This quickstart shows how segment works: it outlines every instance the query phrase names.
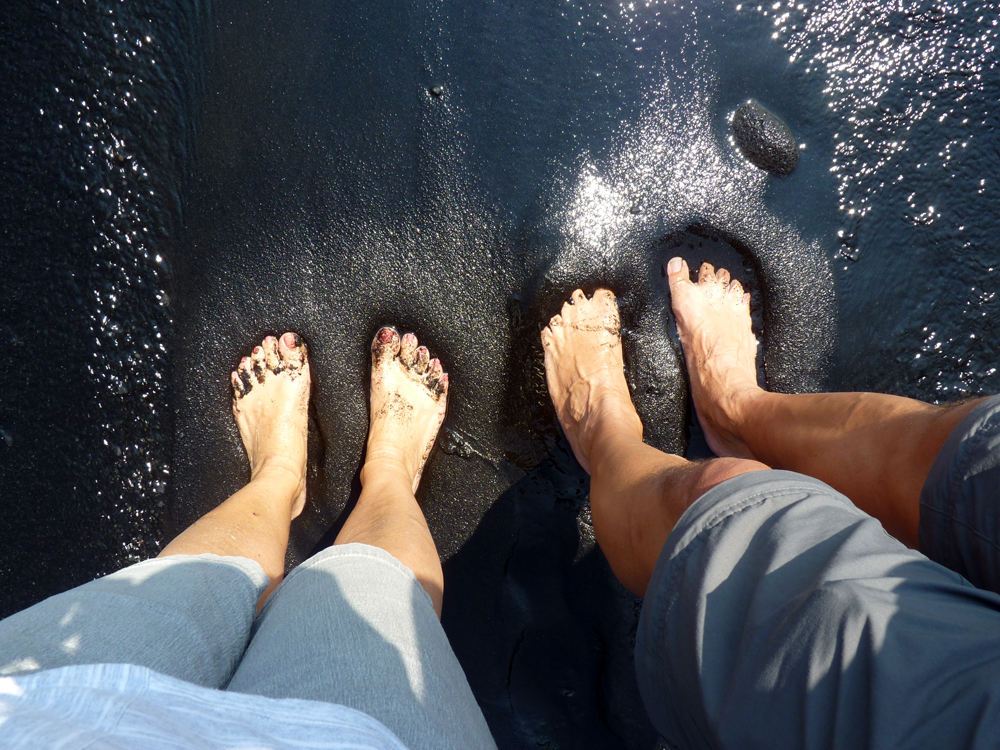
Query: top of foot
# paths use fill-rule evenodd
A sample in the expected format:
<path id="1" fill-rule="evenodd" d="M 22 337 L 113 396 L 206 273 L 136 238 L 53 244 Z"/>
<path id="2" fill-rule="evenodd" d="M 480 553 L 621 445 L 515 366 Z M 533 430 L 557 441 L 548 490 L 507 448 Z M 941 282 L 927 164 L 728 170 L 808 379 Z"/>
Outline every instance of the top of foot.
<path id="1" fill-rule="evenodd" d="M 231 377 L 234 392 L 233 412 L 250 461 L 252 479 L 263 471 L 277 471 L 288 475 L 298 483 L 292 510 L 292 518 L 300 514 L 305 504 L 308 418 L 308 403 L 310 388 L 310 374 L 306 347 L 297 334 L 289 332 L 278 338 L 268 335 L 249 357 L 244 357 Z"/>
<path id="2" fill-rule="evenodd" d="M 709 445 L 718 456 L 755 458 L 738 434 L 742 405 L 761 391 L 757 384 L 755 363 L 757 342 L 751 330 L 750 297 L 725 269 L 715 270 L 708 262 L 701 265 L 697 283 L 691 281 L 689 268 L 682 258 L 672 258 L 667 267 L 674 314 L 685 357 L 695 409 Z"/>
<path id="3" fill-rule="evenodd" d="M 583 468 L 590 472 L 593 442 L 600 428 L 613 424 L 641 437 L 642 425 L 633 406 L 625 377 L 620 332 L 621 328 L 615 295 L 607 289 L 598 289 L 590 299 L 578 288 L 541 334 L 548 388 L 561 425 L 577 459 Z"/>
<path id="4" fill-rule="evenodd" d="M 416 492 L 423 470 L 444 419 L 447 406 L 448 377 L 438 359 L 432 359 L 427 348 L 421 345 L 411 332 L 401 336 L 395 328 L 386 326 L 380 329 L 372 342 L 371 407 L 365 471 L 370 471 L 377 467 L 381 470 L 402 470 L 412 482 L 412 491 Z"/>

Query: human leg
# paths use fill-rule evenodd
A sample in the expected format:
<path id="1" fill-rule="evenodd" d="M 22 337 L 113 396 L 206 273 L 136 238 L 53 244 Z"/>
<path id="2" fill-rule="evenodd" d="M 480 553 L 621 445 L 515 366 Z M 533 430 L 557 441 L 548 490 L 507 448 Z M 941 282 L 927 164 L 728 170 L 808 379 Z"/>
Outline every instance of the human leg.
<path id="1" fill-rule="evenodd" d="M 827 485 L 809 477 L 782 471 L 746 473 L 705 493 L 685 513 L 667 541 L 646 594 L 636 641 L 636 668 L 641 694 L 654 725 L 676 746 L 698 748 L 860 748 L 993 747 L 1000 728 L 1000 596 L 973 588 L 963 578 L 885 534 L 881 525 Z"/>
<path id="2" fill-rule="evenodd" d="M 632 404 L 623 369 L 619 317 L 613 293 L 599 288 L 590 300 L 578 289 L 542 332 L 548 387 L 561 424 L 581 465 L 591 474 L 591 510 L 597 541 L 621 583 L 642 597 L 667 537 L 682 514 L 700 495 L 727 479 L 749 472 L 769 468 L 755 461 L 729 458 L 697 463 L 656 450 L 642 442 L 642 424 Z"/>
<path id="3" fill-rule="evenodd" d="M 200 555 L 188 557 L 179 556 L 144 561 L 50 598 L 0 621 L 0 677 L 21 675 L 73 665 L 111 663 L 127 663 L 146 667 L 161 673 L 207 687 L 218 688 L 227 683 L 249 639 L 257 603 L 268 582 L 259 565 L 245 558 Z"/>
<path id="4" fill-rule="evenodd" d="M 285 333 L 279 340 L 269 335 L 230 376 L 234 391 L 233 412 L 250 461 L 251 479 L 247 485 L 189 527 L 167 545 L 159 556 L 210 554 L 242 557 L 258 562 L 270 580 L 265 597 L 283 578 L 290 523 L 304 508 L 307 447 L 308 407 L 310 380 L 306 347 L 295 333 Z"/>
<path id="5" fill-rule="evenodd" d="M 306 414 L 309 380 L 305 348 L 294 334 L 288 333 L 279 341 L 269 336 L 233 375 L 235 416 L 251 462 L 251 482 L 172 541 L 155 560 L 148 560 L 49 599 L 0 622 L 0 673 L 19 674 L 74 664 L 122 662 L 141 665 L 204 686 L 219 687 L 227 683 L 248 641 L 257 601 L 281 580 L 290 519 L 303 509 L 304 494 Z"/>
<path id="6" fill-rule="evenodd" d="M 372 345 L 370 425 L 365 461 L 361 473 L 362 493 L 334 543 L 339 544 L 360 543 L 382 548 L 410 569 L 430 596 L 439 618 L 443 594 L 443 574 L 437 550 L 415 495 L 425 463 L 433 448 L 446 412 L 448 377 L 437 358 L 432 360 L 426 347 L 420 346 L 413 333 L 401 337 L 394 328 L 384 327 L 378 333 Z"/>
<path id="7" fill-rule="evenodd" d="M 439 364 L 411 333 L 401 338 L 393 328 L 382 328 L 373 342 L 371 421 L 361 497 L 331 548 L 315 555 L 293 571 L 266 604 L 256 624 L 252 640 L 227 690 L 277 697 L 293 697 L 338 703 L 356 708 L 382 721 L 411 748 L 494 748 L 486 723 L 439 622 L 443 580 L 438 554 L 414 493 L 445 413 L 448 381 Z"/>
<path id="8" fill-rule="evenodd" d="M 889 532 L 911 547 L 918 546 L 919 494 L 937 455 L 948 436 L 980 400 L 942 407 L 890 395 L 869 393 L 776 394 L 757 387 L 755 361 L 757 343 L 750 329 L 749 297 L 723 268 L 717 272 L 707 263 L 700 268 L 698 283 L 692 283 L 686 262 L 676 257 L 668 265 L 672 304 L 687 364 L 695 406 L 710 446 L 719 455 L 753 458 L 775 468 L 787 469 L 818 478 L 852 499 L 861 509 L 879 519 Z"/>

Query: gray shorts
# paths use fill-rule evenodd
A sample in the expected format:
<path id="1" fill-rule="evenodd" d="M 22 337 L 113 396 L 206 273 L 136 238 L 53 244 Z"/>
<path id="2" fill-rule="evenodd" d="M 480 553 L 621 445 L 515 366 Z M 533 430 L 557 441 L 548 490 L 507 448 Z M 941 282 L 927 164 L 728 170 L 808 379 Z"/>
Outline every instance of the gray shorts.
<path id="1" fill-rule="evenodd" d="M 846 498 L 818 480 L 779 470 L 744 474 L 715 487 L 690 507 L 667 540 L 647 591 L 637 636 L 635 659 L 640 688 L 651 719 L 670 744 L 678 748 L 892 748 L 996 748 L 1000 743 L 1000 595 L 1000 435 L 1000 397 L 976 407 L 954 432 L 940 452 L 921 495 L 920 545 L 925 554 L 906 548 Z"/>
<path id="2" fill-rule="evenodd" d="M 410 748 L 495 748 L 484 718 L 425 591 L 408 569 L 383 550 L 358 543 L 325 549 L 296 568 L 273 593 L 260 616 L 255 617 L 256 603 L 269 581 L 258 564 L 243 558 L 208 555 L 171 557 L 145 561 L 46 600 L 0 622 L 0 677 L 77 664 L 131 663 L 207 687 L 271 697 L 319 700 L 353 707 L 381 721 Z"/>

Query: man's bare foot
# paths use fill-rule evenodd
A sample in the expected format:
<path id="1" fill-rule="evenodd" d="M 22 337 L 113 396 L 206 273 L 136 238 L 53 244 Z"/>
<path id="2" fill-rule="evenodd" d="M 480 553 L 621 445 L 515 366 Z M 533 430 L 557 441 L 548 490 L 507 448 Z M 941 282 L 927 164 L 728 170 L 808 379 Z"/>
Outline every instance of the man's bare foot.
<path id="1" fill-rule="evenodd" d="M 234 391 L 233 412 L 251 464 L 251 482 L 263 472 L 276 472 L 288 475 L 297 483 L 292 506 L 292 519 L 300 514 L 305 505 L 306 487 L 308 408 L 310 373 L 306 347 L 297 334 L 289 332 L 278 338 L 269 335 L 253 351 L 251 356 L 243 358 L 237 370 L 230 373 Z"/>
<path id="2" fill-rule="evenodd" d="M 447 405 L 448 377 L 438 359 L 431 359 L 428 349 L 419 345 L 416 337 L 411 332 L 401 336 L 394 327 L 382 327 L 372 341 L 372 360 L 370 410 L 370 424 L 365 467 L 366 472 L 377 466 L 382 470 L 402 470 L 412 483 L 412 492 L 416 492 L 423 469 L 444 419 Z"/>
<path id="3" fill-rule="evenodd" d="M 718 456 L 756 458 L 738 435 L 737 429 L 743 405 L 763 391 L 757 385 L 755 362 L 757 342 L 751 330 L 750 297 L 725 269 L 716 270 L 707 262 L 701 266 L 697 283 L 692 283 L 686 262 L 675 256 L 667 266 L 674 314 L 687 365 L 695 408 L 709 445 Z"/>
<path id="4" fill-rule="evenodd" d="M 641 439 L 643 426 L 633 406 L 625 376 L 620 334 L 620 322 L 614 294 L 606 289 L 598 289 L 590 299 L 578 288 L 563 306 L 560 314 L 553 317 L 541 334 L 548 388 L 560 422 L 577 459 L 583 468 L 590 473 L 590 452 L 595 438 L 603 429 L 620 429 Z"/>

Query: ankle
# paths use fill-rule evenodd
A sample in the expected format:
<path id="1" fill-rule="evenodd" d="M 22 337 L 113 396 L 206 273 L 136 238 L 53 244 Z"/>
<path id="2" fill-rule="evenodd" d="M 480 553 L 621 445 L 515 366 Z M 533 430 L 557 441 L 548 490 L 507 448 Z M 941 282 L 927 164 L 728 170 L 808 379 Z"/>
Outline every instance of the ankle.
<path id="1" fill-rule="evenodd" d="M 405 460 L 401 453 L 388 450 L 368 454 L 360 474 L 360 479 L 363 489 L 373 489 L 377 487 L 404 487 L 408 495 L 413 484 L 414 474 L 405 464 Z"/>
<path id="2" fill-rule="evenodd" d="M 299 489 L 305 480 L 305 469 L 296 461 L 280 456 L 272 456 L 263 460 L 252 469 L 251 483 L 265 483 L 282 487 L 288 486 Z"/>
<path id="3" fill-rule="evenodd" d="M 723 428 L 745 444 L 749 426 L 760 423 L 760 410 L 770 394 L 755 384 L 749 384 L 733 389 L 719 400 L 717 412 L 724 420 Z"/>
<path id="4" fill-rule="evenodd" d="M 620 445 L 642 443 L 643 429 L 641 421 L 631 401 L 612 391 L 594 403 L 580 424 L 580 447 L 591 466 L 591 474 L 595 468 L 595 464 L 615 455 Z"/>

